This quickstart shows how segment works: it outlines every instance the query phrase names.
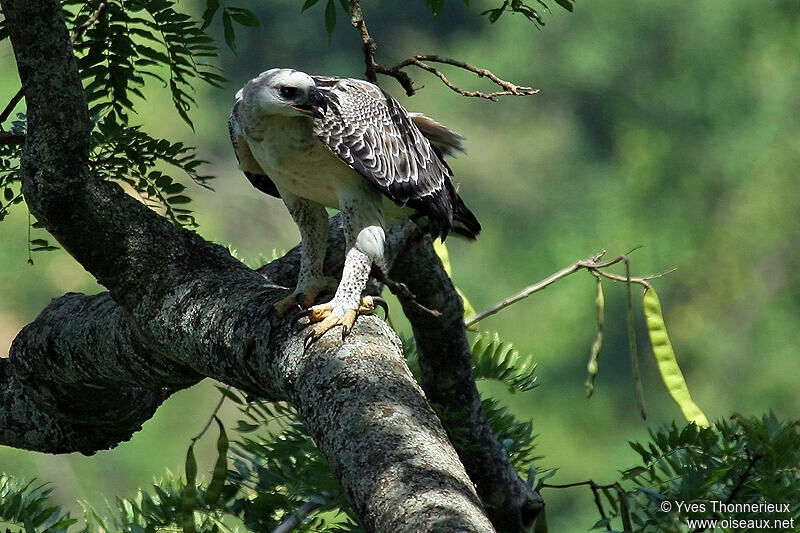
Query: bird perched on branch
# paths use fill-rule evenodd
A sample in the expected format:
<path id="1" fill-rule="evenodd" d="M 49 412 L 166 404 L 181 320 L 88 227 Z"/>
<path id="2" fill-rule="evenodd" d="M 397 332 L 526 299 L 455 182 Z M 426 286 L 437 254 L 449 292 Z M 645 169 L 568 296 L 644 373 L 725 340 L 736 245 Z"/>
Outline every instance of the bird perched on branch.
<path id="1" fill-rule="evenodd" d="M 410 113 L 376 85 L 357 79 L 314 76 L 291 69 L 271 69 L 251 80 L 238 92 L 229 120 L 230 137 L 241 169 L 257 189 L 283 200 L 301 233 L 301 263 L 295 292 L 274 306 L 280 315 L 298 305 L 302 310 L 296 318 L 309 317 L 311 324 L 306 346 L 336 325 L 343 325 L 342 339 L 348 334 L 358 315 L 374 311 L 376 303 L 386 307 L 381 299 L 362 295 L 373 263 L 381 264 L 387 221 L 400 218 L 427 219 L 427 228 L 432 236 L 444 238 L 451 230 L 474 239 L 481 230 L 478 220 L 462 201 L 451 180 L 452 173 L 443 157 L 463 150 L 462 136 L 422 114 Z M 331 301 L 314 306 L 319 294 L 337 283 L 324 277 L 322 270 L 328 232 L 328 217 L 325 206 L 341 210 L 346 247 L 343 272 Z"/>

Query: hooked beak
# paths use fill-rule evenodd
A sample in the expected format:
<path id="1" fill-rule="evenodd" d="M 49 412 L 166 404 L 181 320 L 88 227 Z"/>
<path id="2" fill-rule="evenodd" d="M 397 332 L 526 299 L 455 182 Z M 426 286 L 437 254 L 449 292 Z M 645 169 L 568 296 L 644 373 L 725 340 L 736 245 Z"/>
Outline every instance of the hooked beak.
<path id="1" fill-rule="evenodd" d="M 304 114 L 318 119 L 323 117 L 325 112 L 327 111 L 327 102 L 318 89 L 312 88 L 309 92 L 308 98 L 306 102 L 302 104 L 291 105 L 292 108 Z"/>

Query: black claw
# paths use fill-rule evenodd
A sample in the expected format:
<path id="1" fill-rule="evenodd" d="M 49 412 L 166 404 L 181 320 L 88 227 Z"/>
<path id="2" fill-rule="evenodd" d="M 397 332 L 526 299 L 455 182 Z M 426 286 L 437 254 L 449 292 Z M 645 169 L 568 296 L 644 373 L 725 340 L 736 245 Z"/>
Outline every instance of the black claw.
<path id="1" fill-rule="evenodd" d="M 343 324 L 342 327 L 342 337 L 341 335 L 342 341 L 345 341 L 346 338 L 349 334 L 351 330 L 351 328 L 346 325 Z"/>
<path id="2" fill-rule="evenodd" d="M 381 297 L 377 296 L 372 296 L 373 304 L 377 307 L 381 307 L 384 311 L 384 320 L 388 319 L 389 313 L 389 307 L 387 301 Z"/>
<path id="3" fill-rule="evenodd" d="M 315 339 L 315 335 L 314 331 L 312 331 L 307 334 L 304 340 L 304 350 L 307 350 L 314 341 Z"/>
<path id="4" fill-rule="evenodd" d="M 292 318 L 290 322 L 292 325 L 292 327 L 296 326 L 299 320 L 306 317 L 309 317 L 313 312 L 311 308 L 305 308 L 296 313 Z"/>

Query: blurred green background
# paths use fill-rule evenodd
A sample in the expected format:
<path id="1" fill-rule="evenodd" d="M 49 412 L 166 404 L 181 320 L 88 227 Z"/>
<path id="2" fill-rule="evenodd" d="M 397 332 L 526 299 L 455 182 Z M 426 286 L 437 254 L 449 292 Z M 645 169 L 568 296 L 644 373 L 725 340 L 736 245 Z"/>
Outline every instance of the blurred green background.
<path id="1" fill-rule="evenodd" d="M 676 271 L 656 281 L 672 341 L 695 400 L 712 420 L 736 412 L 755 415 L 771 409 L 784 418 L 800 413 L 798 339 L 800 292 L 800 6 L 797 1 L 698 0 L 690 3 L 609 0 L 577 3 L 573 15 L 555 6 L 541 31 L 519 16 L 504 15 L 494 26 L 477 14 L 500 2 L 473 0 L 469 6 L 450 0 L 441 16 L 433 20 L 421 0 L 402 5 L 387 0 L 363 3 L 368 24 L 378 44 L 378 60 L 389 64 L 415 53 L 437 53 L 487 67 L 503 78 L 542 89 L 540 95 L 489 102 L 457 96 L 429 74 L 411 72 L 421 91 L 410 100 L 391 78 L 381 82 L 410 109 L 427 113 L 466 135 L 468 152 L 451 163 L 463 196 L 485 228 L 476 244 L 449 240 L 455 281 L 479 310 L 571 263 L 606 248 L 612 256 L 642 245 L 632 256 L 633 273 L 641 275 L 676 267 Z M 585 367 L 595 330 L 594 279 L 582 272 L 482 323 L 537 357 L 540 388 L 507 398 L 521 418 L 534 420 L 542 466 L 560 468 L 553 482 L 615 481 L 618 471 L 635 463 L 626 441 L 646 438 L 647 428 L 681 419 L 662 386 L 641 327 L 638 334 L 649 419 L 643 423 L 634 404 L 627 347 L 624 286 L 606 284 L 606 335 L 594 398 L 584 398 Z M 234 92 L 248 79 L 273 66 L 290 66 L 313 73 L 363 76 L 359 38 L 341 14 L 330 45 L 322 23 L 323 2 L 301 15 L 299 0 L 241 4 L 259 13 L 262 28 L 238 31 L 238 54 L 223 48 L 220 65 L 230 82 L 224 91 L 198 85 L 194 133 L 173 112 L 166 90 L 150 85 L 133 121 L 154 134 L 194 144 L 216 176 L 215 192 L 189 185 L 202 236 L 233 247 L 248 262 L 294 246 L 300 237 L 281 203 L 257 192 L 240 175 L 227 139 L 226 120 Z M 45 455 L 0 447 L 0 471 L 53 482 L 57 501 L 75 510 L 76 498 L 98 504 L 117 495 L 128 495 L 168 469 L 179 472 L 189 440 L 204 425 L 219 395 L 208 381 L 171 398 L 131 441 L 94 457 Z M 102 289 L 63 251 L 35 254 L 35 266 L 27 265 L 27 213 L 22 205 L 0 227 L 0 354 L 5 355 L 14 335 L 52 299 L 68 291 L 94 292 Z M 597 520 L 589 490 L 545 491 L 551 531 L 586 531 Z M 20 87 L 8 41 L 0 45 L 0 105 Z M 464 87 L 490 89 L 483 81 L 448 71 Z M 205 463 L 210 470 L 213 439 L 207 439 Z M 200 2 L 186 2 L 181 9 L 199 14 Z M 235 408 L 223 412 L 230 427 L 237 420 Z M 505 396 L 503 388 L 485 386 L 485 393 Z"/>

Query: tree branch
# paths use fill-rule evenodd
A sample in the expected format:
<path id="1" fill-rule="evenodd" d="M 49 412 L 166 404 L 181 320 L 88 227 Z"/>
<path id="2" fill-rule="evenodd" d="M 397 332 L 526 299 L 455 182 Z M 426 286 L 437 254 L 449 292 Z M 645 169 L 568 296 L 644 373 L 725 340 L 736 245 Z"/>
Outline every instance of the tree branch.
<path id="1" fill-rule="evenodd" d="M 523 96 L 537 94 L 540 90 L 527 87 L 522 87 L 501 79 L 487 69 L 476 67 L 465 62 L 435 55 L 416 55 L 400 62 L 390 67 L 379 65 L 375 66 L 380 73 L 393 76 L 397 73 L 402 73 L 402 69 L 408 66 L 415 66 L 436 75 L 450 89 L 463 96 L 482 98 L 496 101 L 497 97 L 506 95 Z M 424 61 L 451 65 L 474 73 L 479 77 L 486 77 L 504 90 L 488 93 L 464 90 L 454 84 L 439 70 Z"/>
<path id="2" fill-rule="evenodd" d="M 516 85 L 510 82 L 503 80 L 487 69 L 474 66 L 465 62 L 436 55 L 415 55 L 405 59 L 392 66 L 388 66 L 375 61 L 377 45 L 374 39 L 370 36 L 359 0 L 352 0 L 350 4 L 352 25 L 358 30 L 361 40 L 366 68 L 365 76 L 368 81 L 377 84 L 377 74 L 382 74 L 395 78 L 403 88 L 408 96 L 413 96 L 416 92 L 412 79 L 403 69 L 410 66 L 415 66 L 435 75 L 448 87 L 462 96 L 482 98 L 496 101 L 496 97 L 505 95 L 522 96 L 537 94 L 540 90 Z M 479 77 L 486 77 L 503 90 L 487 93 L 462 89 L 454 84 L 443 73 L 425 61 L 446 64 L 474 73 Z"/>
<path id="3" fill-rule="evenodd" d="M 663 276 L 673 271 L 673 269 L 658 273 L 639 277 L 628 277 L 608 272 L 603 269 L 627 260 L 627 255 L 621 255 L 611 260 L 600 262 L 606 251 L 602 252 L 578 261 L 554 273 L 540 281 L 524 288 L 518 292 L 500 301 L 489 308 L 464 319 L 465 326 L 469 327 L 488 317 L 493 315 L 527 297 L 546 288 L 560 280 L 580 270 L 585 269 L 597 276 L 601 276 L 614 281 L 639 284 L 646 288 L 650 287 L 649 280 Z"/>
<path id="4" fill-rule="evenodd" d="M 390 276 L 406 285 L 417 300 L 411 301 L 403 292 L 397 295 L 412 326 L 418 347 L 423 389 L 431 402 L 439 407 L 439 413 L 446 428 L 451 429 L 451 438 L 458 453 L 486 506 L 492 522 L 500 532 L 528 532 L 543 505 L 541 498 L 518 476 L 505 451 L 496 439 L 483 412 L 472 370 L 472 358 L 464 324 L 462 301 L 434 251 L 429 237 L 425 236 L 409 243 L 409 248 L 397 258 Z M 429 313 L 430 309 L 437 310 L 439 315 Z"/>

